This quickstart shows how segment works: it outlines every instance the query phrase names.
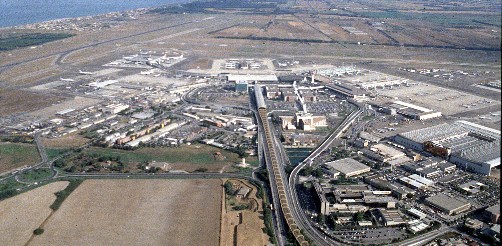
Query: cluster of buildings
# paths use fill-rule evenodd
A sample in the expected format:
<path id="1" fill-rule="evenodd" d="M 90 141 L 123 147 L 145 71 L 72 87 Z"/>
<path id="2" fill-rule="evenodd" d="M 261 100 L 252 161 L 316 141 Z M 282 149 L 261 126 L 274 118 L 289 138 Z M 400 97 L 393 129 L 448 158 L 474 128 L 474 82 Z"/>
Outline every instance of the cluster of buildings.
<path id="1" fill-rule="evenodd" d="M 372 208 L 395 208 L 396 204 L 396 200 L 390 196 L 391 192 L 370 190 L 367 185 L 337 185 L 321 184 L 317 182 L 313 182 L 314 189 L 316 190 L 317 196 L 320 206 L 320 210 L 321 214 L 326 215 L 337 212 L 344 214 L 353 214 L 359 212 L 364 212 Z"/>
<path id="2" fill-rule="evenodd" d="M 451 124 L 446 123 L 425 128 L 398 134 L 394 138 L 395 142 L 407 148 L 419 151 L 424 151 L 436 156 L 443 158 L 463 169 L 486 175 L 490 174 L 492 168 L 500 165 L 500 131 L 469 122 L 465 121 L 457 121 Z"/>

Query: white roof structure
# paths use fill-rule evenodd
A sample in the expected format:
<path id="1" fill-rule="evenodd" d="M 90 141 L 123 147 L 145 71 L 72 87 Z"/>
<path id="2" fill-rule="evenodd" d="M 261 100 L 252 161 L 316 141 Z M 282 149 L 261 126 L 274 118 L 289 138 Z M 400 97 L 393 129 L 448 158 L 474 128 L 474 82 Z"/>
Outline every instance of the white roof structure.
<path id="1" fill-rule="evenodd" d="M 413 175 L 408 176 L 409 178 L 421 183 L 427 186 L 433 185 L 434 183 L 435 182 L 431 180 L 420 176 L 416 174 L 411 174 Z"/>
<path id="2" fill-rule="evenodd" d="M 275 75 L 251 75 L 229 74 L 228 77 L 228 81 L 258 81 L 262 82 L 266 81 L 271 82 L 276 82 L 278 81 L 278 77 Z"/>
<path id="3" fill-rule="evenodd" d="M 356 175 L 365 172 L 369 172 L 371 168 L 351 158 L 346 158 L 344 159 L 338 160 L 330 162 L 325 163 L 325 165 L 329 167 L 342 173 L 347 176 Z"/>

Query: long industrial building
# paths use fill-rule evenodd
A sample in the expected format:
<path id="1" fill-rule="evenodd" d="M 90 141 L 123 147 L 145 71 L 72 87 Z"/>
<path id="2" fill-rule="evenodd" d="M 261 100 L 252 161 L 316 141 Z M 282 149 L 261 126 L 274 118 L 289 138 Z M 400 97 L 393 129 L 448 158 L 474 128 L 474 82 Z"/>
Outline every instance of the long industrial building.
<path id="1" fill-rule="evenodd" d="M 395 142 L 407 148 L 421 151 L 425 151 L 448 160 L 461 168 L 485 175 L 489 175 L 493 167 L 500 165 L 500 143 L 501 139 L 499 131 L 466 121 L 458 121 L 451 124 L 443 124 L 416 130 L 399 134 L 394 137 Z"/>

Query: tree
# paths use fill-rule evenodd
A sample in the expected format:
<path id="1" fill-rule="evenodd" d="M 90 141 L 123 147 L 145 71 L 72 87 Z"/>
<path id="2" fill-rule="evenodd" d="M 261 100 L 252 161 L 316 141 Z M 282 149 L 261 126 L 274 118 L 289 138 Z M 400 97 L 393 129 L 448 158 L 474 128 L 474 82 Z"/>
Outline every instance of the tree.
<path id="1" fill-rule="evenodd" d="M 55 167 L 62 168 L 66 166 L 66 161 L 63 159 L 59 159 L 55 161 L 54 164 Z"/>
<path id="2" fill-rule="evenodd" d="M 313 176 L 318 177 L 316 178 L 321 178 L 323 176 L 323 172 L 321 168 L 318 168 L 313 171 Z"/>
<path id="3" fill-rule="evenodd" d="M 307 166 L 301 170 L 300 173 L 303 176 L 310 176 L 312 174 L 313 168 L 309 166 Z"/>
<path id="4" fill-rule="evenodd" d="M 226 181 L 224 184 L 225 193 L 230 196 L 234 195 L 235 191 L 233 187 L 233 185 L 230 181 Z"/>
<path id="5" fill-rule="evenodd" d="M 415 196 L 411 193 L 409 193 L 405 196 L 410 199 L 414 197 Z"/>
<path id="6" fill-rule="evenodd" d="M 354 221 L 362 221 L 364 218 L 364 214 L 362 212 L 359 212 L 355 213 L 353 217 Z"/>
<path id="7" fill-rule="evenodd" d="M 317 217 L 317 220 L 319 224 L 324 225 L 326 221 L 325 216 L 323 214 L 319 213 Z"/>

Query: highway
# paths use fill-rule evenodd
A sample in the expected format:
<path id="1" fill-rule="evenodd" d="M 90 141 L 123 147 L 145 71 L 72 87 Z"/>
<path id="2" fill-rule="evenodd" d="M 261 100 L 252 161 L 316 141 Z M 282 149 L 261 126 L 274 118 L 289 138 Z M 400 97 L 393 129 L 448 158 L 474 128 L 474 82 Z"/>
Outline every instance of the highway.
<path id="1" fill-rule="evenodd" d="M 333 141 L 341 135 L 362 113 L 362 107 L 355 105 L 359 108 L 350 114 L 322 143 L 319 147 L 314 150 L 305 160 L 294 168 L 289 177 L 289 185 L 288 190 L 292 201 L 291 206 L 295 219 L 308 237 L 317 245 L 339 245 L 341 244 L 328 237 L 318 229 L 314 228 L 306 214 L 302 211 L 296 191 L 296 187 L 298 180 L 298 174 L 302 168 L 303 168 L 307 165 L 311 165 L 314 159 L 320 155 L 324 151 L 329 148 Z"/>

